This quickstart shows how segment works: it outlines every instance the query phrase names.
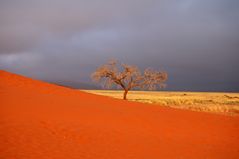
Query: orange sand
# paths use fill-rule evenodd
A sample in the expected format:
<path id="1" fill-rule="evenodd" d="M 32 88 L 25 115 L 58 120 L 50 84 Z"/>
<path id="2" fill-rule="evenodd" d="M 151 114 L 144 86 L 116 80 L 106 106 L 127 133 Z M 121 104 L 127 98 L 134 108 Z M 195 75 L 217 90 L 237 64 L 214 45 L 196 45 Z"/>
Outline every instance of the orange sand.
<path id="1" fill-rule="evenodd" d="M 0 71 L 0 159 L 175 159 L 197 159 L 239 159 L 239 117 L 234 117 L 187 111 L 168 108 L 163 108 L 156 106 L 119 100 L 90 94 L 50 84 L 9 73 L 4 71 Z"/>

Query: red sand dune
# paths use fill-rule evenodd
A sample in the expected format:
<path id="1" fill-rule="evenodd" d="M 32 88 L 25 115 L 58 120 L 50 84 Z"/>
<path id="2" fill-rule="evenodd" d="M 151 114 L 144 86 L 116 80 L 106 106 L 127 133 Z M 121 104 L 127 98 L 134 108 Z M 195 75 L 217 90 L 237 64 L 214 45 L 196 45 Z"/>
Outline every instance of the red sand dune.
<path id="1" fill-rule="evenodd" d="M 0 158 L 3 159 L 161 159 L 187 159 L 239 159 L 239 117 L 234 117 L 187 111 L 161 107 L 152 105 L 125 101 L 90 94 L 50 84 L 9 73 L 4 71 L 0 71 Z"/>

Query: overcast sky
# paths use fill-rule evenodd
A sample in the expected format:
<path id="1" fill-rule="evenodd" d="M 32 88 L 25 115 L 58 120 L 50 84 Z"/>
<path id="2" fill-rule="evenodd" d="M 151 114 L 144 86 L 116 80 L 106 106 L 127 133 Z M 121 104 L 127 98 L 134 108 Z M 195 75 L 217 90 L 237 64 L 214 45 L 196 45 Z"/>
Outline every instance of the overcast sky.
<path id="1" fill-rule="evenodd" d="M 148 67 L 165 70 L 169 73 L 168 89 L 175 90 L 223 91 L 239 91 L 239 0 L 20 0 L 0 0 L 0 69 L 9 71 L 44 80 L 56 81 L 63 80 L 84 82 L 88 83 L 91 82 L 90 75 L 98 66 L 104 63 L 109 59 L 115 58 L 122 62 L 138 66 L 142 69 Z"/>

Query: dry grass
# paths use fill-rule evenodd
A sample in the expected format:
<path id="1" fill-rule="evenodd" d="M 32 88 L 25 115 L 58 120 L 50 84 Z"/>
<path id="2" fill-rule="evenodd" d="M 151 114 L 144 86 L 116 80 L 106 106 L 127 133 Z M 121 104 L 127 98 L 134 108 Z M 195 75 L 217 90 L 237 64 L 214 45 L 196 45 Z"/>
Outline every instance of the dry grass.
<path id="1" fill-rule="evenodd" d="M 239 93 L 226 93 L 192 92 L 164 92 L 142 91 L 131 91 L 128 95 L 128 100 L 146 103 L 158 104 L 158 105 L 171 107 L 183 109 L 187 109 L 195 111 L 199 111 L 219 113 L 229 114 L 232 115 L 239 114 Z M 95 94 L 108 96 L 121 99 L 122 97 L 123 92 L 121 91 L 103 90 L 84 90 L 87 92 Z"/>

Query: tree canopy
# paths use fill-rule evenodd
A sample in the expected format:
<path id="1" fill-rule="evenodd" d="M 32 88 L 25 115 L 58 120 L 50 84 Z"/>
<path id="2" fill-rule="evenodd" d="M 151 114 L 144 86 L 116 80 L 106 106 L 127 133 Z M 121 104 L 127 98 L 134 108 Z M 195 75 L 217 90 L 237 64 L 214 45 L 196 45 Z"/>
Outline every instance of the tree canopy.
<path id="1" fill-rule="evenodd" d="M 168 78 L 168 74 L 166 72 L 162 71 L 156 71 L 150 68 L 145 69 L 143 73 L 138 69 L 138 67 L 125 64 L 118 63 L 116 60 L 110 60 L 108 63 L 101 66 L 91 75 L 92 79 L 97 82 L 103 83 L 103 87 L 110 88 L 115 85 L 122 88 L 124 90 L 124 94 L 123 99 L 126 99 L 127 93 L 134 88 L 153 90 L 157 89 L 159 87 L 166 87 L 165 82 Z"/>

